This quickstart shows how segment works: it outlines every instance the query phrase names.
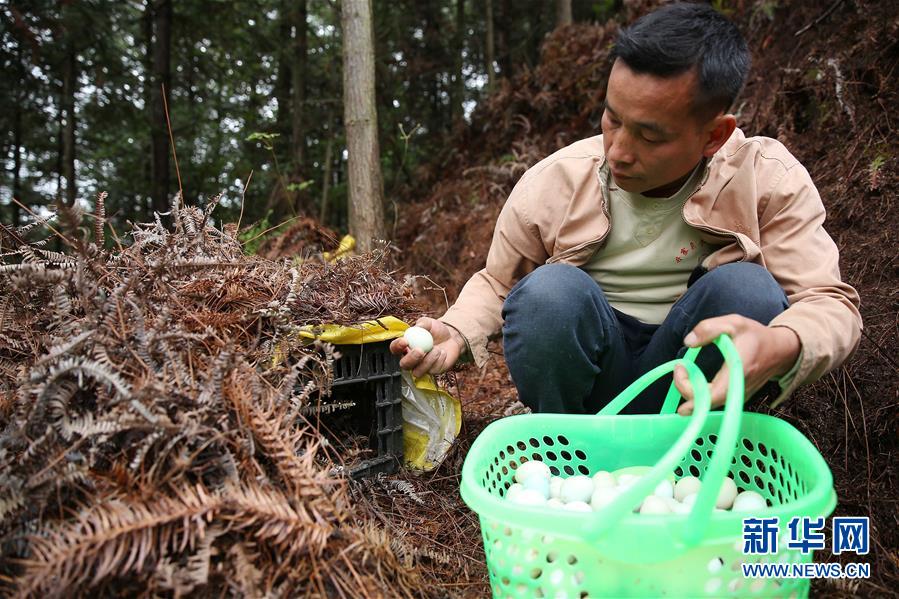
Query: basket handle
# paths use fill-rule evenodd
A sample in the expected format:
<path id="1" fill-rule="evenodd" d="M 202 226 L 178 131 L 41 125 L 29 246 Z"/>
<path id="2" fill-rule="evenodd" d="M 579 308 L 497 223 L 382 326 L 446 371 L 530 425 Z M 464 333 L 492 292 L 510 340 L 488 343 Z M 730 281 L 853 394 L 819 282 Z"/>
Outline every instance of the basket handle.
<path id="1" fill-rule="evenodd" d="M 620 519 L 628 514 L 639 501 L 653 491 L 656 485 L 676 466 L 691 447 L 704 425 L 710 412 L 710 392 L 708 383 L 694 360 L 700 348 L 690 348 L 683 358 L 672 360 L 649 371 L 639 378 L 600 411 L 598 415 L 616 415 L 648 386 L 661 376 L 673 371 L 678 364 L 685 367 L 694 392 L 694 411 L 684 432 L 649 472 L 642 477 L 629 489 L 604 508 L 595 513 L 596 517 L 586 527 L 586 533 L 594 538 L 599 537 L 619 523 Z M 723 421 L 718 436 L 715 453 L 704 475 L 702 488 L 695 504 L 688 517 L 684 532 L 684 541 L 689 547 L 701 541 L 717 497 L 718 491 L 734 453 L 742 415 L 744 385 L 742 363 L 735 346 L 729 336 L 722 334 L 713 341 L 724 356 L 730 372 L 740 375 L 730 376 Z M 673 383 L 663 404 L 663 413 L 679 397 Z"/>
<path id="2" fill-rule="evenodd" d="M 710 411 L 710 393 L 708 384 L 702 372 L 695 363 L 681 359 L 675 359 L 656 367 L 642 376 L 600 411 L 598 415 L 616 414 L 646 387 L 661 376 L 673 371 L 677 365 L 683 365 L 686 369 L 694 391 L 695 409 L 684 431 L 677 440 L 649 471 L 644 475 L 630 488 L 602 509 L 595 512 L 591 522 L 585 524 L 585 533 L 588 538 L 596 539 L 618 525 L 621 519 L 630 513 L 635 505 L 654 490 L 655 486 L 675 467 L 692 445 L 695 439 L 704 425 Z"/>
<path id="3" fill-rule="evenodd" d="M 742 361 L 732 339 L 727 334 L 722 334 L 713 341 L 724 357 L 724 361 L 729 371 L 727 395 L 721 426 L 718 432 L 714 453 L 702 478 L 702 486 L 696 501 L 687 519 L 684 534 L 684 541 L 689 547 L 698 544 L 702 539 L 707 525 L 713 511 L 722 482 L 727 473 L 734 455 L 738 436 L 740 431 L 745 397 L 745 385 Z M 694 360 L 700 348 L 691 348 L 683 358 Z"/>

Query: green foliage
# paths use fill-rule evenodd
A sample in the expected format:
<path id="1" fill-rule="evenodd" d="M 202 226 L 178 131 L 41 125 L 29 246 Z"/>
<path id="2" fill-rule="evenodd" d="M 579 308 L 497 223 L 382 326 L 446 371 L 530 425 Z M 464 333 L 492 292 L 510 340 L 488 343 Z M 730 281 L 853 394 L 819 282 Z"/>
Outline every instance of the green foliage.
<path id="1" fill-rule="evenodd" d="M 875 158 L 872 161 L 869 166 L 869 172 L 872 177 L 876 176 L 888 159 L 888 156 L 881 154 L 877 154 Z"/>
<path id="2" fill-rule="evenodd" d="M 238 234 L 238 238 L 241 243 L 246 254 L 255 254 L 259 247 L 270 233 L 271 226 L 270 222 L 271 214 L 270 210 L 264 217 L 256 222 L 251 226 Z"/>
<path id="3" fill-rule="evenodd" d="M 289 194 L 290 210 L 303 209 L 316 214 L 328 171 L 329 225 L 340 229 L 346 226 L 346 170 L 339 3 L 306 0 L 307 50 L 302 80 L 293 70 L 299 68 L 296 16 L 300 0 L 248 0 L 244 2 L 172 0 L 169 113 L 185 202 L 200 205 L 204 197 L 225 192 L 216 216 L 236 221 L 243 205 L 243 222 L 279 221 L 283 216 L 272 198 Z M 152 78 L 151 38 L 156 2 L 36 1 L 14 3 L 16 15 L 3 11 L 6 27 L 0 28 L 0 67 L 14 85 L 0 86 L 0 144 L 5 168 L 0 169 L 0 220 L 23 219 L 9 199 L 13 194 L 36 211 L 56 198 L 61 177 L 61 98 L 64 59 L 71 43 L 76 55 L 76 152 L 78 196 L 87 208 L 97 192 L 106 190 L 110 225 L 121 231 L 128 221 L 152 219 L 150 193 L 153 188 L 152 129 L 161 117 L 154 113 L 151 96 L 159 89 Z M 484 95 L 486 16 L 482 3 L 465 0 L 374 0 L 377 108 L 385 197 L 401 197 L 416 182 L 418 167 L 448 150 L 446 140 L 462 117 L 463 101 L 469 111 Z M 538 63 L 540 44 L 554 24 L 553 4 L 542 0 L 493 3 L 497 59 L 501 78 Z M 614 18 L 623 0 L 574 3 L 575 20 Z M 293 140 L 294 84 L 304 80 L 305 99 L 301 106 L 303 140 Z M 175 163 L 170 154 L 168 196 L 177 190 Z M 22 160 L 17 173 L 14 167 L 15 148 Z M 323 164 L 331 141 L 331 165 Z"/>
<path id="4" fill-rule="evenodd" d="M 774 21 L 775 12 L 779 5 L 778 0 L 760 0 L 755 5 L 753 9 L 756 14 L 762 14 L 770 21 Z"/>
<path id="5" fill-rule="evenodd" d="M 303 191 L 311 187 L 315 184 L 315 181 L 310 179 L 310 180 L 303 181 L 298 183 L 290 183 L 286 185 L 286 190 L 290 192 L 298 192 Z"/>
<path id="6" fill-rule="evenodd" d="M 712 0 L 711 4 L 714 9 L 719 12 L 725 15 L 730 15 L 733 13 L 733 9 L 728 6 L 728 0 Z"/>
<path id="7" fill-rule="evenodd" d="M 271 152 L 274 148 L 274 140 L 281 135 L 277 133 L 254 132 L 245 139 L 248 141 L 260 141 L 265 148 Z"/>
<path id="8" fill-rule="evenodd" d="M 621 4 L 620 0 L 601 0 L 592 3 L 591 8 L 593 14 L 596 20 L 600 22 L 604 22 L 614 17 L 617 11 L 621 8 Z"/>

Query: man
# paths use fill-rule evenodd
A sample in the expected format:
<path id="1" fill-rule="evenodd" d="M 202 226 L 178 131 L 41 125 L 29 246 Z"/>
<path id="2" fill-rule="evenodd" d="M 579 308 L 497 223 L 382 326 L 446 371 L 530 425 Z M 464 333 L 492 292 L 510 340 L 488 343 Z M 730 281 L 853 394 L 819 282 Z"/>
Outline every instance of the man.
<path id="1" fill-rule="evenodd" d="M 431 330 L 436 346 L 427 356 L 396 339 L 390 347 L 415 374 L 445 372 L 464 355 L 483 365 L 488 339 L 502 330 L 505 358 L 522 402 L 538 412 L 595 413 L 643 372 L 727 333 L 732 336 L 744 364 L 747 398 L 771 381 L 779 382 L 781 401 L 800 384 L 811 382 L 842 363 L 857 346 L 861 329 L 857 292 L 840 279 L 837 248 L 822 226 L 826 213 L 808 172 L 777 140 L 743 136 L 729 110 L 745 81 L 751 63 L 746 43 L 735 26 L 708 5 L 670 4 L 644 17 L 618 35 L 600 135 L 571 144 L 532 167 L 515 186 L 499 217 L 485 267 L 468 281 L 455 304 L 438 320 L 423 318 L 417 324 Z M 728 374 L 715 347 L 703 348 L 697 362 L 712 382 L 713 406 L 723 405 Z M 669 383 L 660 380 L 627 409 L 633 413 L 658 412 Z M 683 368 L 673 378 L 685 399 L 677 412 L 692 413 L 692 391 Z"/>

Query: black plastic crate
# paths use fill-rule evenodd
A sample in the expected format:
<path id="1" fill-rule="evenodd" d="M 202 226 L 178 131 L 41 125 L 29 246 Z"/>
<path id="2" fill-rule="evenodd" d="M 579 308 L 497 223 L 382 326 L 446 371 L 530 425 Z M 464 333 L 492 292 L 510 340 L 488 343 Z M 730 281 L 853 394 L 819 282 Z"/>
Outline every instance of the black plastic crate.
<path id="1" fill-rule="evenodd" d="M 334 379 L 330 401 L 355 403 L 349 414 L 355 432 L 368 435 L 370 447 L 375 457 L 346 465 L 348 474 L 355 479 L 381 473 L 390 474 L 396 472 L 403 459 L 402 380 L 398 357 L 389 352 L 390 341 L 356 345 L 338 345 L 334 347 L 342 356 L 334 362 Z"/>

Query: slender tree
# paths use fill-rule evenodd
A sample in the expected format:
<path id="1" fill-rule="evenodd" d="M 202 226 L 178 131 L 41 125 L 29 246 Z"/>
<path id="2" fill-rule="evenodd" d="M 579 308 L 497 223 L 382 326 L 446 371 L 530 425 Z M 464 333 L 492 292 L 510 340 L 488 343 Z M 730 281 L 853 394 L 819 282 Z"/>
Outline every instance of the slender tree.
<path id="1" fill-rule="evenodd" d="M 14 133 L 13 148 L 14 156 L 12 198 L 21 202 L 25 202 L 21 194 L 21 168 L 22 164 L 21 157 L 22 135 L 22 116 L 20 107 L 17 103 L 14 116 Z M 20 208 L 14 201 L 10 201 L 10 224 L 14 227 L 18 226 L 20 219 Z"/>
<path id="2" fill-rule="evenodd" d="M 77 189 L 75 164 L 76 156 L 76 128 L 75 97 L 78 75 L 78 65 L 74 26 L 71 16 L 72 7 L 66 7 L 64 39 L 64 53 L 62 79 L 63 83 L 62 98 L 62 111 L 64 118 L 62 152 L 62 162 L 63 176 L 66 182 L 65 197 L 66 204 L 70 206 L 74 204 L 77 198 Z"/>
<path id="3" fill-rule="evenodd" d="M 516 25 L 516 16 L 527 16 L 519 13 L 528 11 L 513 12 L 509 0 L 493 0 L 493 26 L 495 45 L 495 58 L 499 67 L 499 76 L 506 78 L 511 77 L 513 69 L 513 42 L 512 37 L 515 33 Z M 518 1 L 519 6 L 525 3 Z"/>
<path id="4" fill-rule="evenodd" d="M 382 193 L 383 186 L 379 158 L 379 149 L 377 129 L 377 110 L 375 101 L 374 54 L 371 0 L 343 0 L 342 5 L 342 15 L 344 82 L 344 116 L 348 147 L 349 217 L 349 230 L 356 237 L 358 246 L 362 252 L 371 250 L 375 239 L 386 239 Z"/>
<path id="5" fill-rule="evenodd" d="M 171 0 L 147 0 L 148 18 L 152 19 L 153 26 L 152 53 L 151 61 L 152 73 L 150 89 L 151 99 L 151 116 L 152 170 L 151 193 L 153 210 L 162 212 L 168 210 L 169 172 L 169 153 L 165 105 L 169 97 L 171 85 L 171 39 L 172 5 Z M 165 101 L 163 95 L 163 85 L 165 89 Z"/>
<path id="6" fill-rule="evenodd" d="M 488 89 L 493 90 L 495 86 L 496 75 L 495 66 L 494 16 L 493 5 L 493 0 L 486 0 L 486 44 L 485 53 L 486 67 L 488 79 Z"/>
<path id="7" fill-rule="evenodd" d="M 562 26 L 571 24 L 573 22 L 572 13 L 572 5 L 571 0 L 555 0 L 556 16 L 556 26 Z"/>
<path id="8" fill-rule="evenodd" d="M 332 176 L 332 163 L 333 159 L 332 154 L 333 150 L 335 133 L 332 129 L 331 124 L 330 116 L 326 121 L 328 124 L 327 135 L 328 135 L 324 157 L 323 164 L 322 188 L 319 217 L 319 222 L 327 226 L 328 214 L 328 205 L 330 186 L 330 180 Z"/>
<path id="9" fill-rule="evenodd" d="M 298 0 L 295 4 L 293 14 L 293 27 L 294 33 L 293 44 L 292 85 L 292 129 L 291 142 L 292 150 L 293 178 L 299 181 L 303 179 L 304 175 L 306 144 L 305 114 L 306 108 L 305 104 L 306 96 L 308 47 L 307 24 L 307 0 Z M 296 194 L 295 212 L 302 212 L 302 192 Z"/>
<path id="10" fill-rule="evenodd" d="M 465 29 L 466 25 L 465 18 L 465 0 L 456 0 L 456 15 L 455 30 L 453 42 L 453 56 L 455 61 L 453 77 L 453 86 L 450 101 L 450 119 L 451 123 L 458 118 L 462 118 L 464 114 L 465 91 L 464 70 L 464 55 Z"/>
<path id="11" fill-rule="evenodd" d="M 278 32 L 277 44 L 278 67 L 274 87 L 274 92 L 277 103 L 277 132 L 285 141 L 291 134 L 291 88 L 293 76 L 292 71 L 293 53 L 291 52 L 293 12 L 291 8 L 293 0 L 281 0 L 279 7 Z"/>

